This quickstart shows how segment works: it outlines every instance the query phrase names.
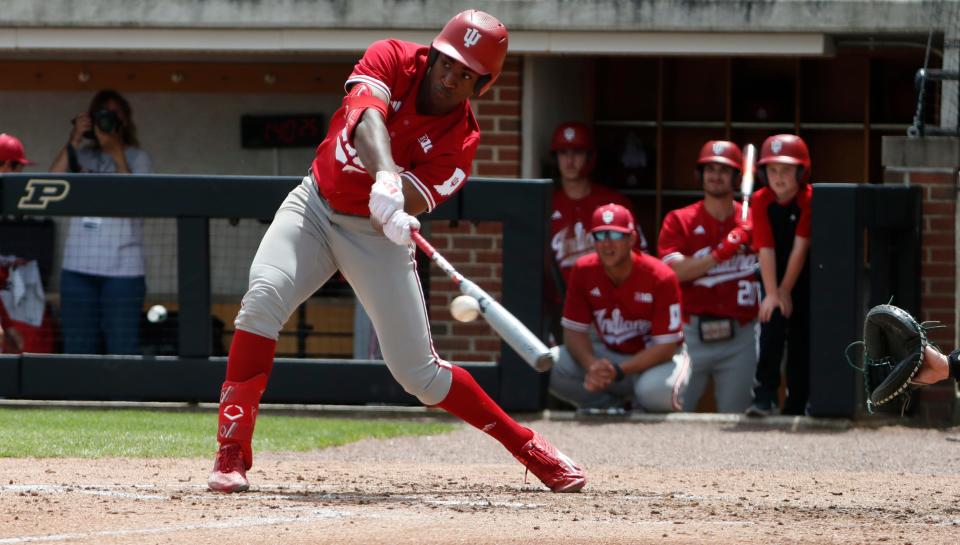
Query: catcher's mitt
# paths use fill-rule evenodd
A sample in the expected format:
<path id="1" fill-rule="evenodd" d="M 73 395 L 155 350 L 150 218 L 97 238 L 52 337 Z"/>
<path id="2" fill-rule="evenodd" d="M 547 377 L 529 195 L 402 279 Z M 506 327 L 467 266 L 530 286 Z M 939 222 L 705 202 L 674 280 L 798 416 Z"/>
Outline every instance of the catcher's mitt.
<path id="1" fill-rule="evenodd" d="M 923 385 L 910 382 L 919 370 L 923 361 L 924 351 L 928 343 L 927 330 L 936 327 L 936 323 L 919 323 L 907 312 L 893 305 L 883 304 L 874 307 L 867 313 L 864 324 L 864 340 L 853 343 L 847 348 L 847 358 L 851 366 L 863 373 L 868 410 L 873 413 L 873 407 L 883 405 L 906 393 L 911 389 Z M 849 353 L 850 347 L 863 344 L 863 366 L 858 366 L 851 361 Z"/>

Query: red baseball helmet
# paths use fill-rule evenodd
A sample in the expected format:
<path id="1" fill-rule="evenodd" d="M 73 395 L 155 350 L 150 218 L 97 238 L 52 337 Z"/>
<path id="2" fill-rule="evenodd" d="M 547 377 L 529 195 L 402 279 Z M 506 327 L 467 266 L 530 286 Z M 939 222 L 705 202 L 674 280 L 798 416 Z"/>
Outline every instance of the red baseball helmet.
<path id="1" fill-rule="evenodd" d="M 733 168 L 738 171 L 742 170 L 743 159 L 741 149 L 735 143 L 728 141 L 716 140 L 712 140 L 707 142 L 702 146 L 697 163 L 701 165 L 708 163 L 718 163 Z"/>
<path id="2" fill-rule="evenodd" d="M 30 165 L 35 163 L 29 160 L 25 157 L 24 148 L 20 140 L 9 134 L 4 133 L 0 135 L 0 161 L 10 161 L 24 165 Z"/>
<path id="3" fill-rule="evenodd" d="M 623 206 L 615 203 L 610 203 L 596 208 L 592 215 L 591 226 L 591 233 L 608 230 L 612 231 L 616 231 L 629 234 L 635 231 L 634 219 L 630 210 Z"/>
<path id="4" fill-rule="evenodd" d="M 558 125 L 553 134 L 551 145 L 551 151 L 556 152 L 556 151 L 572 149 L 577 150 L 592 150 L 594 146 L 591 129 L 585 124 L 578 122 L 566 122 Z"/>
<path id="5" fill-rule="evenodd" d="M 496 80 L 500 75 L 508 47 L 508 33 L 506 28 L 498 19 L 487 13 L 477 10 L 466 10 L 453 17 L 444 27 L 432 42 L 432 47 L 466 66 L 471 70 L 483 76 L 489 76 L 489 80 L 484 82 L 476 96 L 482 95 Z"/>
<path id="6" fill-rule="evenodd" d="M 807 145 L 799 136 L 791 134 L 779 134 L 767 138 L 762 145 L 757 165 L 761 166 L 773 163 L 782 163 L 796 165 L 800 167 L 798 174 L 800 182 L 806 182 L 810 179 L 811 161 Z"/>

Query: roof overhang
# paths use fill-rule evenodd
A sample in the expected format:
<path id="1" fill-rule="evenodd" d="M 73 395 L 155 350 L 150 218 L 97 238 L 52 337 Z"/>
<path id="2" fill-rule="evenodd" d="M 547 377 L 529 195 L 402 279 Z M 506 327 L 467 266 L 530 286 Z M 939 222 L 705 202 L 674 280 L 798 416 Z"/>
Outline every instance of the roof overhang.
<path id="1" fill-rule="evenodd" d="M 91 54 L 113 52 L 155 54 L 223 55 L 230 54 L 291 55 L 361 52 L 371 43 L 386 36 L 421 43 L 430 43 L 435 33 L 426 31 L 369 29 L 365 30 L 246 29 L 24 28 L 0 28 L 0 55 L 27 56 L 63 52 Z M 833 40 L 824 33 L 761 32 L 743 32 L 527 31 L 517 31 L 510 34 L 510 53 L 515 54 L 540 55 L 672 55 L 770 55 L 819 56 L 833 54 Z"/>

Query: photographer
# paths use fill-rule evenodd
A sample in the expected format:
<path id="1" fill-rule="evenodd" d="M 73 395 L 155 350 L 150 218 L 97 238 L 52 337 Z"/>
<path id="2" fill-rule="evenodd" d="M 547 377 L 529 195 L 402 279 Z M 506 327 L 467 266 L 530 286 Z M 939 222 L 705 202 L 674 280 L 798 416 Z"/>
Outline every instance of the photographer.
<path id="1" fill-rule="evenodd" d="M 70 217 L 65 244 L 61 280 L 61 318 L 65 353 L 100 353 L 100 339 L 108 354 L 139 354 L 139 325 L 145 291 L 143 244 L 143 220 L 139 218 L 124 218 Z M 151 159 L 139 146 L 129 104 L 116 90 L 101 90 L 93 98 L 87 111 L 73 118 L 69 139 L 50 167 L 51 172 L 66 172 L 140 174 L 152 172 Z"/>

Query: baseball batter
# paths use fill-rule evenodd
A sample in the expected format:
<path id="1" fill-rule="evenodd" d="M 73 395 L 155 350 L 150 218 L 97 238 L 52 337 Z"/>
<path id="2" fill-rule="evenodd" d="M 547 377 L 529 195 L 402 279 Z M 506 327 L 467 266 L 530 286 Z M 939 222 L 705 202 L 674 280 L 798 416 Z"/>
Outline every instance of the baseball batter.
<path id="1" fill-rule="evenodd" d="M 418 278 L 409 232 L 420 227 L 415 215 L 432 209 L 463 187 L 481 136 L 468 99 L 483 94 L 499 76 L 507 51 L 508 33 L 503 24 L 487 13 L 470 9 L 455 16 L 428 47 L 393 39 L 372 43 L 346 81 L 344 102 L 332 117 L 327 137 L 319 146 L 308 176 L 285 199 L 262 241 L 251 267 L 249 286 L 238 315 L 221 394 L 218 433 L 219 450 L 207 484 L 212 491 L 233 492 L 249 488 L 246 472 L 253 462 L 251 443 L 259 402 L 270 376 L 278 333 L 293 311 L 339 269 L 350 283 L 373 323 L 389 371 L 405 390 L 427 405 L 439 406 L 492 436 L 555 493 L 581 490 L 586 481 L 583 471 L 540 435 L 511 419 L 479 386 L 468 372 L 441 359 L 434 350 L 424 298 Z"/>
<path id="2" fill-rule="evenodd" d="M 741 149 L 730 141 L 709 141 L 701 148 L 696 172 L 704 191 L 704 199 L 683 208 L 669 212 L 664 219 L 658 246 L 660 256 L 677 274 L 683 293 L 684 334 L 692 365 L 691 377 L 684 399 L 684 410 L 694 412 L 711 376 L 713 380 L 717 411 L 727 413 L 743 413 L 753 400 L 752 390 L 758 355 L 757 342 L 758 328 L 757 317 L 760 287 L 756 278 L 757 256 L 746 246 L 750 241 L 750 226 L 741 219 L 741 205 L 733 200 L 734 186 L 738 183 L 743 163 Z"/>

